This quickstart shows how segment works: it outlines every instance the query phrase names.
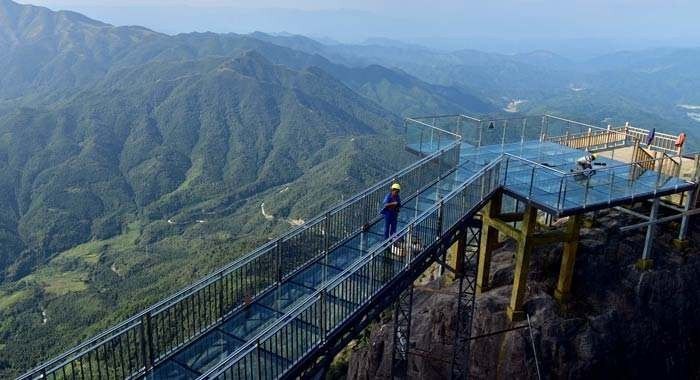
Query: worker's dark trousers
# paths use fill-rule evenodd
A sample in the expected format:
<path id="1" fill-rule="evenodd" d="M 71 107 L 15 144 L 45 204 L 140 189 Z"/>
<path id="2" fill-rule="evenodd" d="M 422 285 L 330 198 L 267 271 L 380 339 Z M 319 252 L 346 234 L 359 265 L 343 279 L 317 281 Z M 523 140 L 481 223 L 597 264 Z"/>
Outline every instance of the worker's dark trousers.
<path id="1" fill-rule="evenodd" d="M 385 215 L 384 216 L 384 237 L 385 241 L 388 237 L 396 233 L 398 216 L 397 214 L 393 215 L 389 214 Z"/>

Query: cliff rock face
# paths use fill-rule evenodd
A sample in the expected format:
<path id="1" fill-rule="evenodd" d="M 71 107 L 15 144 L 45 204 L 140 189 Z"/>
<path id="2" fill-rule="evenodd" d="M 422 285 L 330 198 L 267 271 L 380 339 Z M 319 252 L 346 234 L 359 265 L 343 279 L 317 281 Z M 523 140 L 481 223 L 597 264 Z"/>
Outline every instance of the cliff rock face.
<path id="1" fill-rule="evenodd" d="M 534 346 L 542 378 L 571 379 L 608 378 L 700 378 L 700 282 L 700 251 L 692 245 L 700 235 L 697 221 L 691 224 L 691 247 L 684 251 L 673 250 L 668 244 L 678 229 L 660 226 L 656 240 L 653 271 L 639 271 L 634 264 L 640 257 L 644 238 L 643 231 L 621 234 L 616 226 L 636 222 L 614 212 L 599 217 L 600 227 L 581 230 L 581 247 L 576 262 L 571 301 L 561 307 L 552 296 L 558 274 L 562 245 L 542 246 L 533 253 L 524 308 L 531 318 Z M 413 313 L 409 377 L 419 379 L 449 379 L 454 335 L 456 304 L 455 300 L 456 284 L 441 286 L 437 283 L 416 289 Z M 531 331 L 526 328 L 472 340 L 469 377 L 477 379 L 537 378 Z M 528 322 L 509 323 L 505 313 L 512 287 L 513 246 L 506 244 L 493 258 L 491 279 L 492 289 L 478 296 L 472 337 L 523 325 Z M 382 321 L 370 331 L 368 341 L 354 348 L 349 360 L 347 379 L 389 378 L 393 328 L 390 321 Z"/>

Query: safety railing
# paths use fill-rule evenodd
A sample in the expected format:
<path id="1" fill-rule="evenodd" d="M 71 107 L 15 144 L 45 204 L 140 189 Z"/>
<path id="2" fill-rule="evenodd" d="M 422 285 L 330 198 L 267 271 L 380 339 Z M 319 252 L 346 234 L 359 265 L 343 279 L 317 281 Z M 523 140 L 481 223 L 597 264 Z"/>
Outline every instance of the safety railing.
<path id="1" fill-rule="evenodd" d="M 555 138 L 566 138 L 575 139 L 590 135 L 599 136 L 603 136 L 610 133 L 610 144 L 621 144 L 626 145 L 631 143 L 635 140 L 630 135 L 619 129 L 611 126 L 603 127 L 573 120 L 548 114 L 543 115 L 544 129 L 544 139 L 550 141 Z M 586 144 L 580 141 L 576 144 Z M 591 144 L 595 146 L 600 144 Z"/>
<path id="2" fill-rule="evenodd" d="M 501 118 L 484 118 L 480 119 L 465 115 L 448 115 L 415 117 L 406 119 L 406 125 L 407 147 L 417 151 L 428 151 L 435 146 L 435 136 L 439 136 L 441 140 L 445 139 L 444 135 L 451 134 L 461 136 L 461 142 L 477 147 L 509 144 L 533 140 L 550 141 L 579 149 L 599 150 L 608 149 L 631 144 L 634 139 L 623 131 L 610 127 L 605 128 L 551 115 L 538 115 L 516 116 Z M 431 141 L 428 136 L 433 136 Z"/>
<path id="3" fill-rule="evenodd" d="M 669 170 L 671 163 L 668 157 L 655 158 L 639 148 L 634 151 L 631 163 L 614 166 L 596 166 L 593 172 L 584 173 L 574 169 L 566 172 L 518 157 L 507 154 L 507 165 L 515 165 L 507 173 L 506 188 L 517 196 L 533 201 L 553 213 L 560 214 L 587 208 L 594 204 L 608 204 L 623 198 L 632 199 L 656 194 L 661 191 L 668 193 L 681 190 L 690 184 L 686 181 L 671 181 L 675 176 Z M 604 128 L 551 115 L 515 117 L 499 119 L 482 120 L 461 115 L 445 115 L 410 119 L 418 122 L 417 128 L 432 129 L 434 124 L 442 130 L 464 134 L 473 133 L 475 146 L 502 145 L 536 139 L 553 141 L 558 143 L 567 142 L 575 148 L 595 150 L 633 144 L 639 146 L 638 138 L 609 127 Z"/>
<path id="4" fill-rule="evenodd" d="M 651 143 L 647 144 L 651 131 L 631 126 L 628 122 L 624 126 L 614 127 L 610 125 L 603 127 L 547 114 L 541 115 L 516 116 L 505 118 L 477 118 L 465 115 L 446 115 L 414 117 L 406 119 L 407 147 L 418 147 L 417 151 L 435 151 L 436 142 L 452 138 L 456 135 L 461 136 L 462 142 L 478 147 L 489 145 L 501 145 L 528 140 L 550 141 L 577 149 L 596 150 L 604 150 L 632 145 L 637 142 L 651 149 L 664 152 L 670 155 L 680 155 L 682 147 L 677 146 L 678 136 L 664 133 L 655 132 Z"/>
<path id="5" fill-rule="evenodd" d="M 377 297 L 381 290 L 416 261 L 426 249 L 437 243 L 443 234 L 468 215 L 477 211 L 479 205 L 501 186 L 503 159 L 493 162 L 411 222 L 390 239 L 377 245 L 342 272 L 322 285 L 320 289 L 310 295 L 272 325 L 262 331 L 245 345 L 239 348 L 218 365 L 201 375 L 198 379 L 271 379 L 279 377 L 311 351 L 325 341 L 356 313 Z"/>
<path id="6" fill-rule="evenodd" d="M 462 142 L 475 147 L 490 145 L 502 145 L 529 140 L 538 140 L 543 132 L 543 116 L 539 115 L 531 116 L 521 116 L 505 118 L 492 118 L 480 119 L 465 115 L 441 115 L 409 118 L 406 122 L 417 132 L 420 128 L 424 129 L 424 134 L 429 133 L 432 128 L 449 132 L 460 136 Z M 412 138 L 406 141 L 413 141 Z"/>
<path id="7" fill-rule="evenodd" d="M 668 158 L 663 157 L 611 166 L 595 166 L 592 171 L 575 171 L 566 173 L 519 157 L 508 155 L 507 166 L 504 182 L 505 189 L 525 200 L 534 202 L 542 208 L 559 215 L 574 213 L 593 206 L 609 205 L 614 202 L 626 202 L 655 196 L 660 193 L 679 193 L 697 185 L 665 173 L 661 169 Z"/>
<path id="8" fill-rule="evenodd" d="M 544 140 L 577 149 L 581 149 L 594 152 L 601 150 L 605 150 L 626 145 L 628 136 L 623 133 L 611 129 L 607 130 L 595 130 L 589 129 L 589 131 L 575 134 L 566 134 L 562 136 L 545 137 Z"/>
<path id="9" fill-rule="evenodd" d="M 668 176 L 675 177 L 680 177 L 680 173 L 682 158 L 680 157 L 676 158 L 662 151 L 662 159 L 658 170 L 664 174 Z"/>
<path id="10" fill-rule="evenodd" d="M 406 147 L 422 155 L 430 154 L 440 150 L 447 146 L 460 140 L 460 136 L 452 132 L 429 124 L 419 120 L 409 118 L 404 121 L 406 143 Z"/>
<path id="11" fill-rule="evenodd" d="M 407 193 L 417 191 L 449 172 L 457 165 L 459 158 L 459 143 L 454 141 L 442 146 L 441 150 L 433 153 L 302 225 L 247 254 L 164 300 L 22 375 L 18 379 L 76 379 L 91 378 L 120 379 L 134 376 L 144 372 L 217 325 L 229 315 L 291 274 L 300 266 L 318 257 L 377 217 L 382 197 L 391 183 L 398 180 Z"/>
<path id="12" fill-rule="evenodd" d="M 661 151 L 672 155 L 679 154 L 679 149 L 676 145 L 679 136 L 658 132 L 654 132 L 654 137 L 649 145 L 647 144 L 651 131 L 644 129 L 630 126 L 628 123 L 623 127 L 620 128 L 626 133 L 652 149 Z"/>

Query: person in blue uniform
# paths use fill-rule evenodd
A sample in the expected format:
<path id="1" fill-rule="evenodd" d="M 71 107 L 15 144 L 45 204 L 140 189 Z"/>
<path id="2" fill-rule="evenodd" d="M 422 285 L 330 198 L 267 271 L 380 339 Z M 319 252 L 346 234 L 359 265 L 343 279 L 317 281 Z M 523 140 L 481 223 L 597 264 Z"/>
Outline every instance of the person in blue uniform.
<path id="1" fill-rule="evenodd" d="M 398 183 L 394 183 L 391 187 L 390 193 L 385 196 L 381 213 L 384 219 L 384 239 L 386 239 L 390 236 L 396 233 L 398 217 L 401 205 L 401 200 L 399 195 L 401 188 Z"/>

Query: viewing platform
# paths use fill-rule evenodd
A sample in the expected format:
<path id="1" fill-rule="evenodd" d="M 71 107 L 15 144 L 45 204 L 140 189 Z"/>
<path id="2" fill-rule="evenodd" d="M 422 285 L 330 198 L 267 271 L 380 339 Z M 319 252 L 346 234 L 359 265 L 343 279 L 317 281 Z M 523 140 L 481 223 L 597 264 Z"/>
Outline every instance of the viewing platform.
<path id="1" fill-rule="evenodd" d="M 658 133 L 649 142 L 649 132 L 628 125 L 599 127 L 548 115 L 483 120 L 463 115 L 411 118 L 405 120 L 406 149 L 420 157 L 415 163 L 272 241 L 247 254 L 161 302 L 23 375 L 20 379 L 261 379 L 290 378 L 324 372 L 333 357 L 385 309 L 395 306 L 393 373 L 399 378 L 406 370 L 413 284 L 430 266 L 437 265 L 459 280 L 458 319 L 455 347 L 468 346 L 475 295 L 488 287 L 490 256 L 501 234 L 516 240 L 517 246 L 513 293 L 508 313 L 513 320 L 521 318 L 530 254 L 534 245 L 564 243 L 564 252 L 555 295 L 562 303 L 569 296 L 580 227 L 585 213 L 616 207 L 641 217 L 641 223 L 623 228 L 647 228 L 647 239 L 640 261 L 641 268 L 650 268 L 655 224 L 680 218 L 678 243 L 684 242 L 689 216 L 696 213 L 700 155 L 683 154 L 683 146 L 675 146 L 679 137 Z M 401 183 L 403 203 L 396 234 L 384 240 L 382 220 L 378 214 L 384 196 L 393 181 Z M 465 350 L 456 350 L 451 360 L 454 379 L 466 376 Z M 598 155 L 593 170 L 585 173 L 577 170 L 576 160 L 589 152 Z M 564 231 L 543 231 L 537 228 L 543 218 L 548 221 L 568 217 Z M 649 217 L 624 207 L 641 202 L 652 202 Z M 660 206 L 670 209 L 676 214 L 659 219 Z"/>

